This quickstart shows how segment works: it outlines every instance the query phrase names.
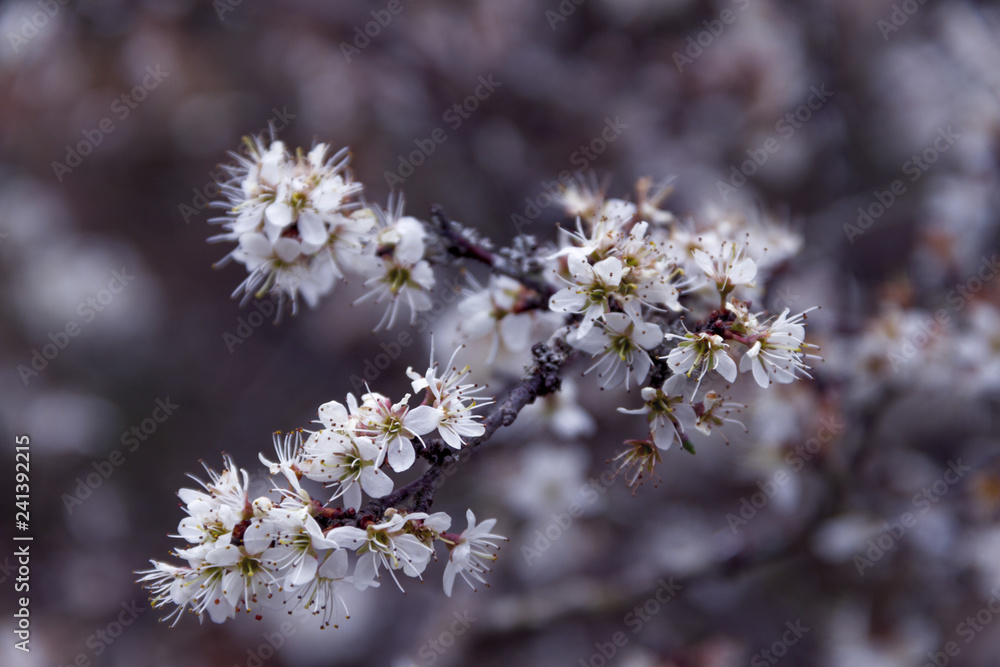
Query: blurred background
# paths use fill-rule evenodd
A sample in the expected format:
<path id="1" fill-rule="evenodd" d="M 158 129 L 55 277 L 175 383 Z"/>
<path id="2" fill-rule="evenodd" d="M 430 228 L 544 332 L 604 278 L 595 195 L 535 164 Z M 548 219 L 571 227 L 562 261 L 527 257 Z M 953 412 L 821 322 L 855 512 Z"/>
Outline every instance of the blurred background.
<path id="1" fill-rule="evenodd" d="M 997 281 L 1000 10 L 991 2 L 596 0 L 421 2 L 16 0 L 0 3 L 0 418 L 10 471 L 0 476 L 2 498 L 12 499 L 14 434 L 31 438 L 31 653 L 14 649 L 13 503 L 2 524 L 0 665 L 36 666 L 586 665 L 660 666 L 801 665 L 852 666 L 995 665 L 1000 649 L 1000 465 L 996 413 L 1000 374 L 1000 292 Z M 203 460 L 218 469 L 224 450 L 263 481 L 255 456 L 270 449 L 270 432 L 308 425 L 320 403 L 343 396 L 383 350 L 399 349 L 373 388 L 392 395 L 407 391 L 406 367 L 428 359 L 427 333 L 394 349 L 405 326 L 372 335 L 380 307 L 347 308 L 360 289 L 352 284 L 278 326 L 227 298 L 245 276 L 242 267 L 211 268 L 230 248 L 208 243 L 214 175 L 245 136 L 273 125 L 289 146 L 350 145 L 353 169 L 371 201 L 384 202 L 393 184 L 406 193 L 408 212 L 423 218 L 432 203 L 504 244 L 520 229 L 550 240 L 564 214 L 542 195 L 562 171 L 584 169 L 610 178 L 609 195 L 629 197 L 638 177 L 675 178 L 667 209 L 688 216 L 771 215 L 803 236 L 802 251 L 773 278 L 763 308 L 823 308 L 810 316 L 809 340 L 823 346 L 814 381 L 740 393 L 749 434 L 696 442 L 699 454 L 666 451 L 659 483 L 631 492 L 606 462 L 638 426 L 613 409 L 638 405 L 623 395 L 602 396 L 589 376 L 573 383 L 584 411 L 555 399 L 465 463 L 438 493 L 434 509 L 499 518 L 496 531 L 509 536 L 486 589 L 442 595 L 439 561 L 403 595 L 391 585 L 350 597 L 351 620 L 321 632 L 311 618 L 240 618 L 220 626 L 185 616 L 174 629 L 158 623 L 131 571 L 167 556 L 181 512 L 174 495 Z M 450 305 L 428 329 L 442 333 L 456 317 Z"/>

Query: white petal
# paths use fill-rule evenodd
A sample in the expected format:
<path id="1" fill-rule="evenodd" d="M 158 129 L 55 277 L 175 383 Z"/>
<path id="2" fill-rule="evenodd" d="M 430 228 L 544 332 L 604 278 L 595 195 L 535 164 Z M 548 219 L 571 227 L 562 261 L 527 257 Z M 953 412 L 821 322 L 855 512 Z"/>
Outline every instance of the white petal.
<path id="1" fill-rule="evenodd" d="M 485 432 L 485 428 L 481 423 L 468 419 L 464 419 L 460 420 L 456 420 L 452 425 L 452 429 L 461 436 L 466 437 L 477 437 L 482 436 Z"/>
<path id="2" fill-rule="evenodd" d="M 769 377 L 759 357 L 752 357 L 752 365 L 753 375 L 758 384 L 763 388 L 767 388 L 769 384 Z"/>
<path id="3" fill-rule="evenodd" d="M 346 576 L 348 568 L 348 560 L 347 551 L 343 549 L 339 549 L 330 552 L 318 570 L 318 576 L 327 579 L 341 579 Z"/>
<path id="4" fill-rule="evenodd" d="M 295 239 L 284 237 L 278 239 L 274 244 L 274 253 L 284 262 L 289 263 L 294 261 L 301 253 L 301 243 Z"/>
<path id="5" fill-rule="evenodd" d="M 638 386 L 642 384 L 647 376 L 652 363 L 650 357 L 644 351 L 638 350 L 632 354 L 632 378 Z"/>
<path id="6" fill-rule="evenodd" d="M 575 251 L 567 257 L 567 267 L 571 275 L 576 282 L 583 283 L 590 282 L 594 274 L 593 269 L 583 252 Z"/>
<path id="7" fill-rule="evenodd" d="M 225 598 L 211 600 L 206 607 L 211 620 L 216 623 L 222 623 L 235 616 L 235 610 L 233 605 L 228 602 Z M 240 592 L 242 588 L 233 587 Z"/>
<path id="8" fill-rule="evenodd" d="M 354 583 L 358 590 L 363 590 L 371 585 L 377 574 L 375 559 L 374 553 L 366 553 L 358 559 L 353 578 Z"/>
<path id="9" fill-rule="evenodd" d="M 390 477 L 374 466 L 366 466 L 360 476 L 360 480 L 362 487 L 367 494 L 373 498 L 380 498 L 385 496 L 392 492 L 394 484 Z"/>
<path id="10" fill-rule="evenodd" d="M 323 159 L 328 148 L 328 144 L 324 143 L 319 143 L 309 151 L 307 158 L 311 165 L 315 168 L 321 167 L 323 163 Z"/>
<path id="11" fill-rule="evenodd" d="M 366 461 L 374 461 L 380 457 L 381 451 L 369 438 L 354 438 L 354 443 L 360 457 Z"/>
<path id="12" fill-rule="evenodd" d="M 416 435 L 424 435 L 433 431 L 439 424 L 441 417 L 441 411 L 437 408 L 427 405 L 422 405 L 408 411 L 403 420 L 403 424 L 405 428 Z"/>
<path id="13" fill-rule="evenodd" d="M 462 442 L 458 434 L 451 428 L 444 425 L 438 426 L 438 431 L 443 440 L 451 447 L 455 449 L 461 449 L 463 443 Z"/>
<path id="14" fill-rule="evenodd" d="M 580 349 L 593 355 L 597 354 L 606 349 L 609 343 L 609 336 L 603 329 L 597 328 L 591 328 L 586 335 L 571 337 L 568 342 L 575 348 Z M 582 327 L 576 331 L 582 331 Z"/>
<path id="15" fill-rule="evenodd" d="M 615 257 L 609 257 L 593 265 L 593 270 L 604 285 L 616 287 L 620 285 L 623 267 L 621 261 Z"/>
<path id="16" fill-rule="evenodd" d="M 273 537 L 270 533 L 269 527 L 264 521 L 258 520 L 254 520 L 247 528 L 244 533 L 243 540 L 244 546 L 247 552 L 251 554 L 259 554 L 269 547 Z"/>
<path id="17" fill-rule="evenodd" d="M 716 365 L 715 370 L 719 372 L 727 381 L 734 382 L 738 373 L 736 364 L 725 350 L 719 350 L 715 352 Z"/>
<path id="18" fill-rule="evenodd" d="M 667 420 L 658 420 L 653 423 L 654 439 L 654 443 L 658 449 L 665 450 L 670 449 L 677 436 L 676 430 L 672 423 Z"/>
<path id="19" fill-rule="evenodd" d="M 268 206 L 265 210 L 265 216 L 268 222 L 282 229 L 288 226 L 294 219 L 294 209 L 286 203 L 276 201 Z"/>
<path id="20" fill-rule="evenodd" d="M 205 560 L 212 565 L 226 566 L 235 565 L 240 559 L 240 555 L 239 548 L 230 544 L 228 544 L 222 547 L 214 549 L 206 554 Z"/>
<path id="21" fill-rule="evenodd" d="M 436 512 L 424 520 L 424 526 L 429 528 L 437 532 L 442 532 L 446 531 L 450 528 L 452 521 L 450 516 L 445 512 Z"/>
<path id="22" fill-rule="evenodd" d="M 318 568 L 318 562 L 316 557 L 307 554 L 302 558 L 292 570 L 288 573 L 286 581 L 293 587 L 297 587 L 305 585 L 315 579 Z"/>
<path id="23" fill-rule="evenodd" d="M 443 589 L 447 597 L 451 597 L 455 578 L 458 571 L 457 567 L 453 562 L 449 560 L 445 567 L 443 578 Z"/>
<path id="24" fill-rule="evenodd" d="M 345 423 L 349 415 L 346 407 L 342 404 L 336 401 L 330 401 L 320 406 L 318 411 L 319 417 L 324 426 L 329 429 Z"/>
<path id="25" fill-rule="evenodd" d="M 356 550 L 367 541 L 367 533 L 365 530 L 351 526 L 340 526 L 332 529 L 326 534 L 327 538 L 333 540 L 343 549 L 347 549 Z"/>
<path id="26" fill-rule="evenodd" d="M 311 211 L 303 211 L 298 220 L 298 227 L 302 240 L 306 243 L 318 246 L 324 244 L 329 238 L 329 234 L 326 225 L 320 216 Z"/>
<path id="27" fill-rule="evenodd" d="M 344 486 L 344 491 L 342 496 L 342 500 L 344 508 L 351 508 L 360 509 L 362 500 L 362 494 L 360 485 L 356 482 L 352 481 Z"/>
<path id="28" fill-rule="evenodd" d="M 623 313 L 607 313 L 604 317 L 605 323 L 609 329 L 617 334 L 624 334 L 632 323 L 632 319 Z M 662 340 L 662 332 L 660 336 Z"/>
<path id="29" fill-rule="evenodd" d="M 509 350 L 514 351 L 521 351 L 527 349 L 530 342 L 531 324 L 531 318 L 529 315 L 509 314 L 500 321 L 500 332 L 504 343 Z"/>
<path id="30" fill-rule="evenodd" d="M 715 280 L 717 276 L 716 268 L 713 259 L 708 253 L 703 250 L 697 248 L 692 251 L 692 255 L 696 264 L 707 276 L 713 280 Z"/>
<path id="31" fill-rule="evenodd" d="M 752 282 L 757 272 L 757 267 L 754 261 L 749 258 L 745 258 L 735 263 L 730 272 L 730 282 L 733 284 L 748 284 Z"/>
<path id="32" fill-rule="evenodd" d="M 592 330 L 597 319 L 605 316 L 605 309 L 604 304 L 594 304 L 589 307 L 584 314 L 583 318 L 579 324 L 576 336 L 580 338 L 589 334 Z"/>
<path id="33" fill-rule="evenodd" d="M 587 296 L 578 287 L 567 287 L 553 294 L 549 302 L 549 308 L 556 312 L 578 313 L 582 311 L 588 302 Z"/>
<path id="34" fill-rule="evenodd" d="M 279 141 L 275 141 L 270 146 L 267 152 L 261 157 L 260 168 L 260 179 L 271 185 L 276 185 L 283 175 L 283 164 L 285 157 L 285 147 L 283 142 Z"/>
<path id="35" fill-rule="evenodd" d="M 410 439 L 398 436 L 388 445 L 388 461 L 393 470 L 398 473 L 409 469 L 413 464 L 415 460 L 415 453 Z"/>
<path id="36" fill-rule="evenodd" d="M 664 340 L 662 331 L 659 326 L 649 323 L 642 324 L 644 325 L 635 324 L 632 339 L 635 344 L 645 349 L 652 349 L 659 345 Z"/>
<path id="37" fill-rule="evenodd" d="M 206 533 L 201 525 L 201 521 L 197 517 L 190 516 L 182 519 L 178 527 L 178 535 L 191 543 L 200 543 L 206 539 Z"/>
<path id="38" fill-rule="evenodd" d="M 239 239 L 240 247 L 249 255 L 255 256 L 259 258 L 267 258 L 271 256 L 273 251 L 272 245 L 265 235 L 258 233 L 250 233 L 241 235 Z"/>

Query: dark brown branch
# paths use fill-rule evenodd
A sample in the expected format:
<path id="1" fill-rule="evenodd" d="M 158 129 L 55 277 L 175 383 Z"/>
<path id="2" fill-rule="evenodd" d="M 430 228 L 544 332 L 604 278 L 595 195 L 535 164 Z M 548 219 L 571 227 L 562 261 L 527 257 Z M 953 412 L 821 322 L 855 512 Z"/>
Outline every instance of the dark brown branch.
<path id="1" fill-rule="evenodd" d="M 432 205 L 430 209 L 431 220 L 448 253 L 456 257 L 472 259 L 486 265 L 496 272 L 514 279 L 538 294 L 539 307 L 545 307 L 555 290 L 539 276 L 531 274 L 516 267 L 510 259 L 502 254 L 491 250 L 488 242 L 477 242 L 463 226 L 449 218 L 440 205 Z"/>
<path id="2" fill-rule="evenodd" d="M 445 472 L 445 467 L 459 458 L 462 452 L 469 451 L 487 442 L 500 427 L 511 425 L 522 410 L 537 398 L 557 392 L 561 388 L 561 369 L 578 354 L 559 340 L 557 348 L 553 349 L 539 342 L 531 350 L 535 362 L 523 380 L 509 391 L 506 396 L 482 422 L 485 430 L 484 434 L 470 441 L 461 451 L 457 452 L 438 439 L 427 441 L 420 455 L 430 461 L 430 466 L 421 477 L 382 498 L 371 500 L 358 514 L 357 522 L 368 516 L 377 521 L 389 507 L 398 507 L 413 499 L 413 511 L 426 511 L 432 505 L 434 492 Z"/>

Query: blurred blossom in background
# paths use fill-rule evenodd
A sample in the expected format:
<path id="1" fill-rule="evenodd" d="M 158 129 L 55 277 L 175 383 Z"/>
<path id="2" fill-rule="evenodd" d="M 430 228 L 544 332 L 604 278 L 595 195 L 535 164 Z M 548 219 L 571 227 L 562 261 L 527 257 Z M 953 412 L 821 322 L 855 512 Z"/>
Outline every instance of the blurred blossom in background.
<path id="1" fill-rule="evenodd" d="M 1000 10 L 989 2 L 586 0 L 363 3 L 13 0 L 0 5 L 0 418 L 6 443 L 30 433 L 32 445 L 32 652 L 14 649 L 12 561 L 1 560 L 0 664 L 173 666 L 450 665 L 731 666 L 784 664 L 838 667 L 991 666 L 1000 652 L 1000 435 L 996 418 L 1000 380 L 1000 169 Z M 631 491 L 609 462 L 636 425 L 611 407 L 592 377 L 568 377 L 566 392 L 540 401 L 446 481 L 434 506 L 459 518 L 470 505 L 508 537 L 486 587 L 445 597 L 436 581 L 347 595 L 352 618 L 321 632 L 308 616 L 161 625 L 132 573 L 169 548 L 180 516 L 173 496 L 202 457 L 217 467 L 222 450 L 249 467 L 272 433 L 310 423 L 317 405 L 354 390 L 365 365 L 411 333 L 375 384 L 385 394 L 407 392 L 406 367 L 427 361 L 431 332 L 444 350 L 474 329 L 454 298 L 419 333 L 400 322 L 372 335 L 385 307 L 366 303 L 341 311 L 366 291 L 357 280 L 277 326 L 230 299 L 243 269 L 211 266 L 225 253 L 207 244 L 220 166 L 248 135 L 271 127 L 290 146 L 350 146 L 352 171 L 372 203 L 403 190 L 410 214 L 425 218 L 432 203 L 504 245 L 520 231 L 552 241 L 566 212 L 546 194 L 562 172 L 592 170 L 611 196 L 629 196 L 638 178 L 675 179 L 666 207 L 680 220 L 767 220 L 779 230 L 764 255 L 782 263 L 753 308 L 810 313 L 809 340 L 822 348 L 812 379 L 759 391 L 746 377 L 733 388 L 749 432 L 727 425 L 728 445 L 693 434 L 696 457 L 677 447 L 664 453 L 659 482 Z M 530 354 L 516 334 L 469 343 L 462 363 L 497 355 L 494 369 L 472 369 L 494 392 L 519 375 Z M 13 473 L 0 476 L 2 498 L 13 498 Z M 523 330 L 551 332 L 541 315 Z M 15 528 L 5 518 L 0 538 L 9 545 Z"/>

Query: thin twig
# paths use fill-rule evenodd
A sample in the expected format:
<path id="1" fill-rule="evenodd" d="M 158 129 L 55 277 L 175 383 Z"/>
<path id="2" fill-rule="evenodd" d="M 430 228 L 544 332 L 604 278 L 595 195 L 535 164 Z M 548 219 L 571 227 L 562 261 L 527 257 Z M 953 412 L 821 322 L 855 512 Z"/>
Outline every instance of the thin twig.
<path id="1" fill-rule="evenodd" d="M 431 220 L 445 245 L 447 252 L 456 257 L 472 259 L 481 262 L 497 273 L 514 279 L 538 294 L 538 302 L 542 307 L 546 306 L 551 296 L 556 290 L 539 276 L 529 274 L 514 266 L 513 262 L 502 254 L 494 251 L 470 237 L 465 228 L 448 217 L 441 206 L 435 204 L 430 207 Z"/>

